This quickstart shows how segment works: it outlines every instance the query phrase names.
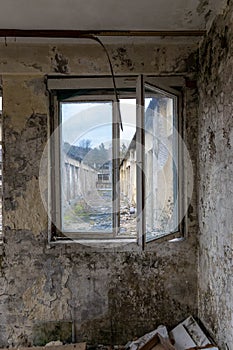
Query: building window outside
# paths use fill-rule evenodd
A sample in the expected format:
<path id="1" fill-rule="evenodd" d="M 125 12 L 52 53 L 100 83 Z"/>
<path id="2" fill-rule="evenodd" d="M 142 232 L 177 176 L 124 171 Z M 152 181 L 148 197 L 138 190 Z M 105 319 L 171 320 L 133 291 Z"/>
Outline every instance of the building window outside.
<path id="1" fill-rule="evenodd" d="M 51 93 L 52 112 L 51 119 L 51 180 L 50 184 L 51 204 L 50 213 L 52 232 L 51 240 L 59 241 L 88 239 L 93 240 L 103 239 L 110 240 L 137 240 L 142 247 L 147 242 L 163 237 L 177 237 L 183 234 L 182 227 L 182 204 L 181 200 L 182 176 L 180 166 L 182 162 L 178 129 L 180 121 L 179 105 L 181 97 L 178 90 L 164 89 L 153 84 L 153 78 L 129 78 L 121 77 L 118 81 L 119 105 L 115 102 L 110 78 L 77 78 L 65 80 L 52 78 L 48 80 L 48 88 Z"/>

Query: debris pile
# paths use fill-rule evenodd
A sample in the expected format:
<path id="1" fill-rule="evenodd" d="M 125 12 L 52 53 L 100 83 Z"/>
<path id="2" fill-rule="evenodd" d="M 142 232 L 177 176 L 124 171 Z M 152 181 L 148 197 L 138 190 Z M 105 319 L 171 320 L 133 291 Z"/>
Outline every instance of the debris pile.
<path id="1" fill-rule="evenodd" d="M 127 343 L 124 350 L 199 350 L 203 349 L 214 350 L 219 350 L 204 333 L 192 316 L 191 316 L 177 326 L 168 334 L 167 328 L 164 326 L 159 326 L 158 328 L 151 332 L 134 341 Z"/>

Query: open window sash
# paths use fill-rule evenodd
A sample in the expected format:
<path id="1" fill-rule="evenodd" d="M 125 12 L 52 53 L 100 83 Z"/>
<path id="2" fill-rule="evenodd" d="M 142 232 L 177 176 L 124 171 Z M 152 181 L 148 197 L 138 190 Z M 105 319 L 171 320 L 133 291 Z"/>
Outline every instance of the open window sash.
<path id="1" fill-rule="evenodd" d="M 137 201 L 138 205 L 138 219 L 137 224 L 139 245 L 144 249 L 146 243 L 158 239 L 166 237 L 176 238 L 181 236 L 181 225 L 180 220 L 182 209 L 182 205 L 180 192 L 183 187 L 181 169 L 181 164 L 182 158 L 181 153 L 182 149 L 179 135 L 178 100 L 179 93 L 175 90 L 166 86 L 162 87 L 156 78 L 147 77 L 140 75 L 137 81 L 137 186 L 143 190 L 138 193 Z"/>

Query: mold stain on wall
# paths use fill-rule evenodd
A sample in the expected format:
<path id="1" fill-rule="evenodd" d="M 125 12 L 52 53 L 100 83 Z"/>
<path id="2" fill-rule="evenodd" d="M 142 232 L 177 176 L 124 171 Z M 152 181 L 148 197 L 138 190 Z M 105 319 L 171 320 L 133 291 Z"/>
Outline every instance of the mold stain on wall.
<path id="1" fill-rule="evenodd" d="M 51 58 L 52 67 L 54 71 L 54 72 L 64 74 L 68 74 L 70 71 L 69 66 L 69 62 L 68 58 L 64 56 L 61 52 L 58 51 L 56 47 L 53 47 L 52 52 L 54 53 L 54 57 Z"/>
<path id="2" fill-rule="evenodd" d="M 55 71 L 63 74 L 69 72 L 73 74 L 94 74 L 98 65 L 98 73 L 109 74 L 109 70 L 104 53 L 94 45 L 65 45 L 57 47 L 46 45 L 25 46 L 19 50 L 18 44 L 0 48 L 3 57 L 8 57 L 7 64 L 1 65 L 5 59 L 0 59 L 0 67 L 3 67 L 4 121 L 4 238 L 1 275 L 3 301 L 0 305 L 0 313 L 3 317 L 0 326 L 0 346 L 10 346 L 36 344 L 51 340 L 51 334 L 56 334 L 52 326 L 57 322 L 64 325 L 71 322 L 75 324 L 77 341 L 86 340 L 91 343 L 124 343 L 135 336 L 139 336 L 163 323 L 170 328 L 190 314 L 197 315 L 196 227 L 196 193 L 193 194 L 192 204 L 193 210 L 190 217 L 189 238 L 179 244 L 166 242 L 162 244 L 152 244 L 147 252 L 137 252 L 130 246 L 125 249 L 103 250 L 80 245 L 65 245 L 49 246 L 47 238 L 48 233 L 47 224 L 48 218 L 41 199 L 39 185 L 39 174 L 40 160 L 48 138 L 47 126 L 49 115 L 49 102 L 44 83 L 44 75 Z M 179 66 L 178 73 L 191 78 L 194 73 L 187 70 L 187 65 L 182 63 L 196 50 L 196 45 L 184 45 L 180 47 L 143 45 L 124 47 L 114 45 L 108 49 L 115 55 L 114 66 L 119 74 L 136 73 L 172 75 L 174 65 Z M 195 88 L 185 91 L 187 120 L 184 125 L 186 141 L 192 158 L 195 172 L 196 156 L 197 104 Z M 51 322 L 51 332 L 42 331 Z M 161 52 L 166 56 L 166 61 L 160 59 Z M 154 58 L 156 65 L 151 63 L 150 57 Z M 51 56 L 54 64 L 51 65 Z"/>
<path id="3" fill-rule="evenodd" d="M 233 291 L 232 270 L 233 253 L 232 248 L 232 222 L 233 212 L 232 208 L 233 168 L 232 143 L 233 127 L 232 80 L 233 64 L 232 59 L 233 51 L 232 38 L 233 40 L 232 11 L 232 2 L 224 13 L 216 18 L 207 36 L 202 44 L 200 51 L 199 102 L 200 100 L 199 123 L 199 195 L 200 248 L 199 253 L 199 276 L 198 280 L 199 298 L 199 317 L 216 340 L 221 349 L 233 350 L 233 335 L 231 322 L 233 313 L 232 304 Z"/>

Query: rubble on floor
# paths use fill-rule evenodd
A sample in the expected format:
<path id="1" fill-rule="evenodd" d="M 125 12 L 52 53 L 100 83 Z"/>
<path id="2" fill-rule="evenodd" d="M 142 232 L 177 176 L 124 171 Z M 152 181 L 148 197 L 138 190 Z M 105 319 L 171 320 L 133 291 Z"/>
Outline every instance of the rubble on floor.
<path id="1" fill-rule="evenodd" d="M 134 341 L 130 342 L 126 345 L 125 350 L 148 350 L 155 349 L 154 347 L 160 343 L 161 344 L 166 347 L 162 348 L 168 350 L 176 350 L 170 341 L 169 336 L 167 330 L 165 326 L 159 326 L 158 328 L 151 332 L 146 334 L 140 338 Z"/>
<path id="2" fill-rule="evenodd" d="M 187 319 L 178 325 L 168 334 L 167 328 L 164 326 L 160 326 L 152 332 L 146 334 L 140 338 L 134 341 L 127 343 L 124 350 L 199 350 L 203 349 L 214 350 L 219 350 L 204 333 L 192 316 L 189 316 Z"/>

